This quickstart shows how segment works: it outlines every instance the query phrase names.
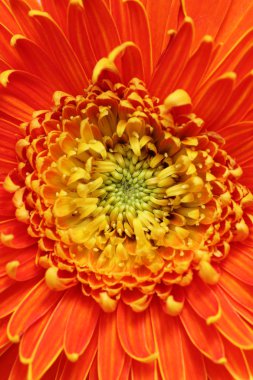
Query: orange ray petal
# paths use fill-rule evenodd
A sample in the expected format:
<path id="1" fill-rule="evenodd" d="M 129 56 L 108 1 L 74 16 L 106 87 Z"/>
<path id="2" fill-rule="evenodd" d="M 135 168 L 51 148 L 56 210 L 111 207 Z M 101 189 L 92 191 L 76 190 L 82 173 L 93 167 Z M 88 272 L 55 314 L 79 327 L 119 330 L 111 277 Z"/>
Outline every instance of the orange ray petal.
<path id="1" fill-rule="evenodd" d="M 253 325 L 253 315 L 252 311 L 251 311 L 244 307 L 238 302 L 237 302 L 231 297 L 227 294 L 226 293 L 226 297 L 231 305 L 232 305 L 234 310 L 242 317 L 251 324 Z"/>
<path id="2" fill-rule="evenodd" d="M 0 23 L 5 25 L 8 29 L 15 33 L 21 32 L 20 31 L 20 29 L 12 13 L 8 3 L 4 1 L 1 1 L 0 4 Z"/>
<path id="3" fill-rule="evenodd" d="M 88 78 L 91 78 L 93 69 L 96 63 L 96 59 L 91 42 L 90 42 L 85 21 L 85 14 L 83 4 L 79 1 L 72 2 L 69 3 L 68 12 L 68 34 L 70 42 L 80 61 L 83 67 Z M 73 24 L 75 26 L 73 29 Z"/>
<path id="4" fill-rule="evenodd" d="M 21 339 L 19 346 L 19 353 L 20 359 L 23 363 L 27 364 L 31 362 L 33 357 L 34 349 L 48 321 L 51 316 L 52 312 L 51 308 L 50 310 L 35 322 L 26 330 Z"/>
<path id="5" fill-rule="evenodd" d="M 12 116 L 23 121 L 30 120 L 33 111 L 40 109 L 47 109 L 51 107 L 52 92 L 48 87 L 47 83 L 37 77 L 22 71 L 16 71 L 10 70 L 2 73 L 0 79 L 1 83 L 4 87 L 0 87 L 0 110 Z"/>
<path id="6" fill-rule="evenodd" d="M 69 92 L 73 89 L 69 86 L 61 71 L 59 71 L 57 66 L 52 60 L 50 56 L 38 45 L 25 37 L 16 34 L 12 40 L 12 45 L 16 50 L 26 68 L 26 70 L 41 78 L 46 82 L 53 93 L 56 89 L 60 91 Z"/>
<path id="7" fill-rule="evenodd" d="M 145 80 L 147 83 L 149 81 L 151 74 L 153 70 L 152 63 L 152 50 L 150 30 L 149 24 L 146 12 L 144 7 L 139 0 L 127 0 L 123 3 L 127 6 L 129 16 L 131 33 L 130 36 L 130 40 L 134 42 L 141 50 L 143 58 L 143 61 Z"/>
<path id="8" fill-rule="evenodd" d="M 129 356 L 136 360 L 147 362 L 153 360 L 156 356 L 154 344 L 154 340 L 152 330 L 149 312 L 145 311 L 140 313 L 133 312 L 130 307 L 121 302 L 118 307 L 117 314 L 117 328 L 121 344 L 124 349 Z"/>
<path id="9" fill-rule="evenodd" d="M 230 123 L 234 123 L 243 120 L 243 118 L 251 108 L 253 100 L 253 71 L 251 71 L 237 86 L 234 90 L 228 102 L 223 110 L 219 116 L 218 120 L 215 123 L 215 128 L 218 130 L 220 126 Z"/>
<path id="10" fill-rule="evenodd" d="M 6 331 L 9 319 L 9 316 L 7 316 L 5 317 L 0 319 L 0 348 L 2 348 L 4 346 L 9 343 L 9 339 L 8 339 Z"/>
<path id="11" fill-rule="evenodd" d="M 8 277 L 10 276 L 5 275 L 1 275 L 0 278 L 0 294 L 4 292 L 7 289 L 11 287 L 11 285 L 15 284 L 15 281 L 12 279 Z"/>
<path id="12" fill-rule="evenodd" d="M 34 28 L 36 28 L 37 32 L 40 36 L 40 41 L 36 41 L 38 45 L 43 44 L 42 46 L 60 71 L 67 82 L 69 82 L 69 87 L 71 87 L 71 94 L 76 95 L 82 93 L 83 89 L 87 86 L 88 80 L 84 71 L 78 59 L 69 42 L 61 30 L 48 13 L 39 11 L 30 11 L 29 14 L 33 22 Z M 63 61 L 65 65 L 61 65 Z"/>
<path id="13" fill-rule="evenodd" d="M 49 289 L 45 282 L 44 278 L 34 286 L 22 301 L 11 317 L 8 328 L 8 333 L 9 337 L 15 340 L 18 340 L 18 337 L 32 324 L 42 316 L 64 295 L 60 292 L 56 292 Z"/>
<path id="14" fill-rule="evenodd" d="M 41 0 L 41 4 L 44 11 L 48 12 L 60 26 L 63 30 L 67 30 L 66 21 L 67 9 L 69 4 L 69 0 L 60 0 L 62 1 L 56 0 Z"/>
<path id="15" fill-rule="evenodd" d="M 251 380 L 250 374 L 248 370 L 246 361 L 243 352 L 238 348 L 225 339 L 223 337 L 223 343 L 224 345 L 227 362 L 225 365 L 226 369 L 230 372 L 230 374 L 236 378 L 242 379 L 245 380 Z"/>
<path id="16" fill-rule="evenodd" d="M 184 329 L 183 327 L 181 330 L 181 339 L 183 350 L 183 356 L 185 372 L 185 380 L 191 380 L 193 375 L 193 373 L 197 380 L 206 380 L 206 371 L 203 359 L 203 355 L 194 347 Z"/>
<path id="17" fill-rule="evenodd" d="M 151 317 L 152 323 L 155 339 L 156 345 L 159 353 L 158 360 L 161 373 L 164 380 L 173 380 L 184 379 L 184 362 L 182 348 L 181 335 L 180 328 L 177 317 L 172 317 L 164 313 L 157 299 L 151 305 Z"/>
<path id="18" fill-rule="evenodd" d="M 215 292 L 219 298 L 222 310 L 221 317 L 215 324 L 221 333 L 230 341 L 235 345 L 241 348 L 249 349 L 253 348 L 253 329 L 248 326 L 243 320 L 236 312 L 233 307 L 229 302 L 225 294 L 218 286 L 215 290 Z"/>
<path id="19" fill-rule="evenodd" d="M 205 319 L 208 324 L 212 323 L 219 318 L 220 314 L 220 307 L 218 299 L 215 294 L 210 287 L 197 277 L 195 277 L 191 284 L 187 287 L 185 289 L 186 296 L 189 303 L 196 313 L 201 317 Z"/>
<path id="20" fill-rule="evenodd" d="M 220 363 L 224 362 L 224 350 L 221 338 L 214 325 L 207 325 L 205 321 L 196 314 L 191 308 L 187 302 L 186 302 L 182 311 L 180 315 L 180 318 L 189 337 L 192 342 L 200 352 L 215 362 Z"/>
<path id="21" fill-rule="evenodd" d="M 135 361 L 133 361 L 132 366 L 132 380 L 157 380 L 157 367 L 155 362 L 147 363 L 142 363 Z"/>
<path id="22" fill-rule="evenodd" d="M 75 299 L 73 308 L 66 327 L 64 339 L 64 347 L 67 357 L 71 360 L 76 360 L 84 351 L 89 344 L 93 334 L 96 327 L 100 312 L 100 309 L 96 302 L 90 297 L 85 297 L 82 293 L 77 291 L 75 295 Z M 82 319 L 85 315 L 85 321 Z"/>
<path id="23" fill-rule="evenodd" d="M 178 25 L 178 17 L 180 5 L 180 1 L 173 1 L 171 0 L 162 2 L 162 6 L 157 6 L 157 0 L 148 0 L 146 5 L 145 5 L 149 20 L 150 26 L 152 46 L 153 61 L 155 66 L 160 57 L 163 50 L 166 46 L 168 41 L 168 30 L 177 29 Z M 159 28 L 157 23 L 159 19 Z"/>
<path id="24" fill-rule="evenodd" d="M 249 285 L 253 285 L 253 259 L 246 255 L 244 255 L 240 253 L 235 249 L 233 249 L 226 260 L 222 262 L 222 268 L 226 270 L 225 271 L 230 273 L 232 276 L 237 278 L 243 282 L 248 284 Z M 252 143 L 251 154 L 252 154 L 253 145 Z M 251 134 L 253 130 L 253 129 L 252 129 Z"/>
<path id="25" fill-rule="evenodd" d="M 4 25 L 0 24 L 0 45 L 1 53 L 0 55 L 3 60 L 12 67 L 16 69 L 22 69 L 25 67 L 24 66 L 22 62 L 18 56 L 17 53 L 10 44 L 10 41 L 13 35 Z"/>
<path id="26" fill-rule="evenodd" d="M 186 18 L 183 24 L 176 35 L 172 37 L 166 49 L 162 55 L 159 61 L 155 70 L 149 86 L 149 91 L 154 95 L 159 96 L 160 100 L 163 100 L 174 88 L 175 82 L 182 69 L 186 63 L 189 56 L 192 41 L 193 31 L 193 24 L 192 19 Z"/>
<path id="27" fill-rule="evenodd" d="M 1 245 L 0 248 L 1 252 L 0 261 L 0 265 L 1 269 L 0 271 L 1 275 L 6 273 L 6 264 L 11 261 L 17 260 L 20 262 L 24 262 L 28 260 L 29 258 L 33 257 L 35 262 L 35 257 L 37 250 L 37 249 L 36 245 L 34 245 L 20 249 L 11 248 L 6 246 Z"/>
<path id="28" fill-rule="evenodd" d="M 236 279 L 227 272 L 223 271 L 220 278 L 219 283 L 220 286 L 233 298 L 238 302 L 242 304 L 245 307 L 252 311 L 253 311 L 252 294 L 253 289 L 252 286 L 246 284 Z"/>
<path id="29" fill-rule="evenodd" d="M 205 36 L 202 40 L 198 48 L 195 52 L 190 58 L 182 72 L 177 82 L 175 87 L 185 89 L 183 90 L 189 91 L 192 95 L 195 91 L 198 86 L 210 63 L 211 58 L 213 53 L 214 43 L 213 39 L 209 36 Z"/>
<path id="30" fill-rule="evenodd" d="M 6 269 L 8 275 L 17 281 L 25 281 L 44 274 L 44 269 L 36 265 L 35 260 L 35 255 L 34 255 L 28 259 L 21 262 L 16 259 L 13 261 L 8 263 Z"/>
<path id="31" fill-rule="evenodd" d="M 15 361 L 13 365 L 9 376 L 8 379 L 9 380 L 26 379 L 27 377 L 28 367 L 20 362 L 19 357 L 17 356 Z"/>
<path id="32" fill-rule="evenodd" d="M 104 57 L 106 57 L 111 50 L 120 44 L 120 40 L 118 32 L 116 26 L 112 17 L 109 11 L 106 6 L 102 0 L 84 0 L 83 5 L 85 10 L 86 22 L 88 33 L 90 37 L 91 45 L 92 45 L 97 59 Z"/>
<path id="33" fill-rule="evenodd" d="M 218 365 L 205 358 L 205 364 L 209 380 L 235 380 L 229 373 L 226 369 L 223 364 Z"/>
<path id="34" fill-rule="evenodd" d="M 12 369 L 13 364 L 15 361 L 17 357 L 17 353 L 18 347 L 15 345 L 13 345 L 5 351 L 1 356 L 0 354 L 0 361 L 1 375 L 1 379 L 5 380 L 9 379 L 9 376 Z"/>
<path id="35" fill-rule="evenodd" d="M 125 357 L 125 353 L 120 343 L 119 337 L 118 337 L 116 312 L 112 313 L 103 313 L 100 318 L 99 332 L 98 345 L 98 365 L 99 379 L 102 380 L 112 379 L 119 380 L 124 364 Z"/>
<path id="36" fill-rule="evenodd" d="M 98 343 L 98 331 L 96 331 L 92 337 L 89 343 L 89 344 L 84 352 L 75 363 L 73 363 L 68 360 L 66 360 L 65 365 L 63 368 L 61 375 L 59 376 L 59 380 L 67 380 L 71 379 L 80 380 L 86 379 L 95 356 L 97 351 Z"/>
<path id="37" fill-rule="evenodd" d="M 125 355 L 125 359 L 123 368 L 120 376 L 120 380 L 130 380 L 130 373 L 132 365 L 132 359 L 127 355 Z"/>
<path id="38" fill-rule="evenodd" d="M 38 279 L 33 279 L 28 281 L 15 283 L 3 292 L 0 295 L 0 316 L 1 318 L 11 313 L 18 305 L 26 295 L 34 286 L 38 281 Z"/>
<path id="39" fill-rule="evenodd" d="M 55 361 L 60 354 L 63 348 L 63 338 L 69 314 L 70 314 L 73 306 L 73 292 L 75 290 L 71 289 L 66 291 L 64 295 L 60 301 L 57 305 L 41 335 L 34 350 L 34 355 L 31 363 L 29 366 L 29 376 L 33 379 L 37 379 L 41 377 L 50 367 Z"/>
<path id="40" fill-rule="evenodd" d="M 218 32 L 227 13 L 231 4 L 231 0 L 217 0 L 214 7 L 210 13 L 210 2 L 204 1 L 200 3 L 193 0 L 183 0 L 183 7 L 185 15 L 189 16 L 193 18 L 195 23 L 195 31 L 196 35 L 195 40 L 195 44 L 197 45 L 199 41 L 204 34 L 210 34 L 215 37 Z"/>
<path id="41" fill-rule="evenodd" d="M 194 112 L 201 117 L 204 117 L 206 123 L 210 124 L 215 122 L 219 116 L 220 113 L 223 109 L 228 101 L 229 98 L 232 93 L 236 78 L 236 74 L 232 73 L 227 73 L 222 76 L 218 78 L 211 84 L 209 88 L 205 88 L 201 89 L 194 100 L 195 107 L 194 108 Z"/>
<path id="42" fill-rule="evenodd" d="M 94 360 L 93 360 L 89 374 L 89 380 L 100 380 L 99 376 L 98 375 L 98 370 L 97 355 L 96 356 Z"/>
<path id="43" fill-rule="evenodd" d="M 15 219 L 0 222 L 0 228 L 1 240 L 6 246 L 18 249 L 20 249 L 32 246 L 35 243 L 35 239 L 28 235 L 27 231 L 27 227 L 28 226 L 23 223 L 19 222 Z"/>

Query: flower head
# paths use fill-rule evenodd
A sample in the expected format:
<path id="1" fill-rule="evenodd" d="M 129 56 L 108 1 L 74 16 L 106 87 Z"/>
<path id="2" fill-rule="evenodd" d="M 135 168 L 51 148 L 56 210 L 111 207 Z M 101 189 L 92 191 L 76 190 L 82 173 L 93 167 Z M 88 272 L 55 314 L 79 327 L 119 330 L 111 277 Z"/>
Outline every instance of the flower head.
<path id="1" fill-rule="evenodd" d="M 252 125 L 253 78 L 250 65 L 252 34 L 250 27 L 251 4 L 246 0 L 243 13 L 238 2 L 221 1 L 214 14 L 209 14 L 209 1 L 200 6 L 193 0 L 160 2 L 132 0 L 105 1 L 99 0 L 41 1 L 10 0 L 2 2 L 0 98 L 1 173 L 0 346 L 0 367 L 9 379 L 87 379 L 138 379 L 187 380 L 193 373 L 196 379 L 250 379 L 253 375 L 252 285 L 253 263 Z"/>

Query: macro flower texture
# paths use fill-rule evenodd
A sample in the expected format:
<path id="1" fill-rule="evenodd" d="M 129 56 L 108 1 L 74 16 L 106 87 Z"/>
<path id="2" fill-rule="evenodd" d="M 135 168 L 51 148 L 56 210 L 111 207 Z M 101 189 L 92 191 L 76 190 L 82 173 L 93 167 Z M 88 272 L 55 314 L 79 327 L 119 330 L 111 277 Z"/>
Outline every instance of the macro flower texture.
<path id="1" fill-rule="evenodd" d="M 253 380 L 253 2 L 248 0 L 43 0 L 0 0 L 0 354 L 0 380 Z"/>

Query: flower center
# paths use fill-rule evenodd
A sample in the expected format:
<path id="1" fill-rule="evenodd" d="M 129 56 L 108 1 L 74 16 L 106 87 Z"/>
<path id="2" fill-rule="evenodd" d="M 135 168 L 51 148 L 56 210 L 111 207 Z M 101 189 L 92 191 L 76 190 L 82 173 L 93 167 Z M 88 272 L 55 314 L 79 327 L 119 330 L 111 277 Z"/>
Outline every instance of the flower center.
<path id="1" fill-rule="evenodd" d="M 28 224 L 28 233 L 38 241 L 37 263 L 47 269 L 46 278 L 49 287 L 63 289 L 81 281 L 84 294 L 90 294 L 107 310 L 113 310 L 120 296 L 132 299 L 133 295 L 125 294 L 128 289 L 136 289 L 139 309 L 146 307 L 151 295 L 155 293 L 165 300 L 169 295 L 172 284 L 188 285 L 196 272 L 204 281 L 212 284 L 218 281 L 218 274 L 212 265 L 223 259 L 229 253 L 231 241 L 245 240 L 249 233 L 248 222 L 253 219 L 249 207 L 253 198 L 249 190 L 238 182 L 243 171 L 230 156 L 222 149 L 223 141 L 219 135 L 205 132 L 203 121 L 192 112 L 189 97 L 181 89 L 170 95 L 162 105 L 148 94 L 142 82 L 134 78 L 127 87 L 106 81 L 90 86 L 83 95 L 75 98 L 63 93 L 55 93 L 55 105 L 54 110 L 37 112 L 32 121 L 22 126 L 25 136 L 17 143 L 18 169 L 6 178 L 5 189 L 15 192 L 13 200 L 17 209 L 16 215 L 19 220 Z"/>

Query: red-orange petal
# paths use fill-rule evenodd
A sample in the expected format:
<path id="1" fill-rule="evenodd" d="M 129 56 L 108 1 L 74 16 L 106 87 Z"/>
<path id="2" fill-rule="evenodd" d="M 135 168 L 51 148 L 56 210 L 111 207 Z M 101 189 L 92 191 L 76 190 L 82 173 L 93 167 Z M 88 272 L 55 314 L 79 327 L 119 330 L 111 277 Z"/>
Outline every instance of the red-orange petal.
<path id="1" fill-rule="evenodd" d="M 196 276 L 192 282 L 189 286 L 185 288 L 186 297 L 191 306 L 197 314 L 201 317 L 205 319 L 208 324 L 212 323 L 219 318 L 220 314 L 220 308 L 219 301 L 212 289 L 200 279 Z"/>
<path id="2" fill-rule="evenodd" d="M 68 320 L 65 332 L 64 341 L 64 347 L 67 357 L 71 360 L 76 360 L 86 349 L 89 344 L 97 324 L 98 319 L 100 314 L 100 309 L 97 303 L 90 297 L 84 296 L 78 289 L 75 295 L 74 305 L 71 313 Z"/>
<path id="3" fill-rule="evenodd" d="M 223 262 L 222 263 L 222 268 L 226 270 L 226 272 L 228 272 L 234 277 L 249 285 L 253 285 L 253 259 L 246 255 L 244 255 L 240 253 L 235 249 L 233 249 L 229 255 L 229 257 Z M 252 153 L 253 146 L 252 144 L 251 155 Z"/>
<path id="4" fill-rule="evenodd" d="M 125 358 L 125 353 L 122 347 L 118 336 L 117 325 L 117 319 L 116 312 L 111 313 L 103 313 L 100 318 L 99 328 L 98 349 L 98 371 L 100 380 L 105 380 L 112 379 L 119 380 L 121 373 L 123 369 Z"/>
<path id="5" fill-rule="evenodd" d="M 15 340 L 18 340 L 18 337 L 32 324 L 38 319 L 46 313 L 63 295 L 62 293 L 50 290 L 46 284 L 44 278 L 37 284 L 28 292 L 13 314 L 10 320 L 8 327 L 8 333 L 9 337 Z"/>
<path id="6" fill-rule="evenodd" d="M 91 42 L 93 48 L 97 59 L 107 56 L 111 50 L 120 44 L 120 40 L 116 26 L 114 21 L 108 9 L 102 0 L 85 0 L 83 3 L 85 11 L 87 29 Z"/>
<path id="7" fill-rule="evenodd" d="M 218 287 L 215 290 L 221 304 L 222 312 L 220 319 L 214 324 L 224 336 L 235 345 L 241 348 L 249 349 L 253 349 L 253 329 L 248 326 L 243 320 L 236 312 L 233 307 L 229 302 L 224 292 Z"/>
<path id="8" fill-rule="evenodd" d="M 90 370 L 91 365 L 94 360 L 97 351 L 98 343 L 98 331 L 96 331 L 92 337 L 87 347 L 84 352 L 75 363 L 70 362 L 72 361 L 66 360 L 62 372 L 59 376 L 58 380 L 70 380 L 68 379 L 81 380 L 86 379 L 87 376 Z"/>
<path id="9" fill-rule="evenodd" d="M 19 304 L 27 294 L 35 285 L 39 280 L 37 279 L 33 279 L 28 281 L 15 283 L 3 292 L 0 295 L 0 316 L 1 318 L 11 313 Z"/>
<path id="10" fill-rule="evenodd" d="M 147 83 L 150 78 L 153 69 L 151 39 L 149 23 L 145 9 L 140 0 L 127 0 L 123 3 L 127 5 L 129 17 L 131 34 L 130 32 L 130 40 L 134 42 L 140 49 L 142 53 L 143 60 L 144 74 L 144 78 Z"/>
<path id="11" fill-rule="evenodd" d="M 186 18 L 183 24 L 175 36 L 173 36 L 169 42 L 167 47 L 160 59 L 155 70 L 149 86 L 149 90 L 152 95 L 157 95 L 162 100 L 174 89 L 175 83 L 182 69 L 186 63 L 188 59 L 190 51 L 192 41 L 193 31 L 193 23 L 190 18 Z"/>
<path id="12" fill-rule="evenodd" d="M 41 335 L 34 350 L 34 355 L 31 363 L 29 366 L 29 376 L 32 378 L 37 379 L 41 377 L 51 366 L 57 358 L 61 352 L 63 348 L 63 339 L 68 317 L 71 312 L 73 304 L 73 289 L 69 289 L 57 305 Z"/>
<path id="13" fill-rule="evenodd" d="M 181 339 L 183 351 L 183 359 L 184 363 L 185 375 L 184 379 L 187 380 L 191 380 L 193 375 L 193 373 L 197 380 L 206 380 L 206 371 L 204 363 L 203 356 L 199 350 L 194 347 L 196 346 L 193 345 L 183 327 L 181 330 Z"/>
<path id="14" fill-rule="evenodd" d="M 156 362 L 146 363 L 142 363 L 135 361 L 133 361 L 132 366 L 132 380 L 152 380 L 157 379 L 157 366 Z"/>
<path id="15" fill-rule="evenodd" d="M 252 292 L 253 290 L 252 286 L 246 284 L 237 279 L 226 271 L 222 271 L 221 276 L 219 281 L 219 285 L 233 298 L 238 302 L 242 304 L 245 307 L 252 311 L 253 311 L 252 296 Z"/>
<path id="16" fill-rule="evenodd" d="M 224 354 L 224 349 L 220 335 L 217 331 L 213 325 L 207 325 L 205 321 L 194 312 L 187 302 L 186 302 L 182 311 L 180 315 L 180 318 L 189 337 L 192 342 L 196 347 L 202 353 L 213 361 L 219 363 L 224 362 L 225 355 Z"/>
<path id="17" fill-rule="evenodd" d="M 164 313 L 158 300 L 155 300 L 151 305 L 151 317 L 152 323 L 155 339 L 157 349 L 159 354 L 158 359 L 160 369 L 162 376 L 164 380 L 173 380 L 184 379 L 184 366 L 181 337 L 180 327 L 177 317 L 172 317 Z"/>
<path id="18" fill-rule="evenodd" d="M 118 305 L 117 316 L 117 328 L 120 341 L 122 346 L 128 355 L 134 359 L 139 361 L 148 362 L 153 360 L 156 356 L 154 341 L 150 317 L 149 313 L 147 310 L 143 312 L 139 313 L 134 312 L 129 306 L 127 306 L 122 302 Z"/>
<path id="19" fill-rule="evenodd" d="M 227 361 L 225 365 L 226 369 L 230 372 L 230 374 L 236 378 L 242 379 L 245 380 L 251 380 L 251 377 L 249 371 L 247 367 L 247 363 L 245 359 L 245 357 L 242 351 L 227 340 L 223 338 L 223 342 L 225 350 L 226 359 Z"/>

